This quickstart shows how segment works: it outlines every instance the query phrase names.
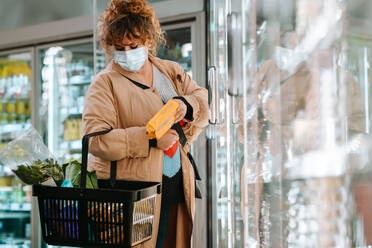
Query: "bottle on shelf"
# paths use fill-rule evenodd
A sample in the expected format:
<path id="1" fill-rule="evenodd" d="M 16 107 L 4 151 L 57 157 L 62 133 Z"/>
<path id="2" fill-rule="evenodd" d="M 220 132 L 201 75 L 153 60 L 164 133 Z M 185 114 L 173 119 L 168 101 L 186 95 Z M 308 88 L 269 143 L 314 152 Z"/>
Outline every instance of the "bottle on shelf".
<path id="1" fill-rule="evenodd" d="M 21 204 L 23 203 L 24 195 L 22 184 L 19 182 L 17 182 L 13 187 L 14 191 L 13 189 L 13 198 L 12 202 L 17 204 Z"/>
<path id="2" fill-rule="evenodd" d="M 31 89 L 30 80 L 31 72 L 29 64 L 24 61 L 14 61 L 4 60 L 0 62 L 0 124 L 17 123 L 23 123 L 27 121 L 30 117 L 27 108 L 29 104 L 31 93 Z"/>

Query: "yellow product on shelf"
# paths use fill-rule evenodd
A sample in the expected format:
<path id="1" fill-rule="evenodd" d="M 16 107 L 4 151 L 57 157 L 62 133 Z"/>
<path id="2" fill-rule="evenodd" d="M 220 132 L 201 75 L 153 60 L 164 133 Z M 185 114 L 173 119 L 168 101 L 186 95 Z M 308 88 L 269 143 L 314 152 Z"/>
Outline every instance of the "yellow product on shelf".
<path id="1" fill-rule="evenodd" d="M 31 112 L 31 100 L 29 97 L 27 100 L 26 98 L 25 107 L 25 114 L 26 116 L 30 116 Z"/>
<path id="2" fill-rule="evenodd" d="M 71 123 L 72 124 L 70 119 L 66 119 L 64 123 L 64 140 L 68 141 L 72 140 L 71 133 L 72 127 Z"/>
<path id="3" fill-rule="evenodd" d="M 149 138 L 151 139 L 155 138 L 158 139 L 162 137 L 171 127 L 174 123 L 178 107 L 179 107 L 179 103 L 175 101 L 171 100 L 166 103 L 150 121 L 146 125 Z"/>
<path id="4" fill-rule="evenodd" d="M 14 176 L 3 176 L 5 177 L 0 177 L 0 187 L 12 186 L 14 180 Z"/>
<path id="5" fill-rule="evenodd" d="M 82 124 L 81 115 L 79 116 L 74 115 L 67 118 L 64 122 L 64 140 L 69 141 L 78 140 L 82 138 L 83 137 L 82 132 Z"/>
<path id="6" fill-rule="evenodd" d="M 79 120 L 75 119 L 70 120 L 72 121 L 72 130 L 73 136 L 72 134 L 73 140 L 77 140 L 80 139 L 79 134 L 78 125 L 78 121 Z"/>
<path id="7" fill-rule="evenodd" d="M 16 106 L 16 102 L 13 100 L 9 100 L 6 104 L 6 112 L 10 114 L 16 113 L 15 112 Z"/>
<path id="8" fill-rule="evenodd" d="M 6 145 L 7 143 L 8 142 L 4 142 L 0 143 L 0 149 Z"/>
<path id="9" fill-rule="evenodd" d="M 22 99 L 17 99 L 16 103 L 16 107 L 15 110 L 16 114 L 21 115 L 19 114 L 24 114 L 25 112 L 25 101 Z"/>
<path id="10" fill-rule="evenodd" d="M 74 121 L 75 120 L 71 119 L 69 121 L 70 124 L 69 125 L 70 130 L 69 128 L 69 134 L 70 140 L 74 140 L 75 138 L 75 133 L 74 129 L 75 129 Z"/>
<path id="11" fill-rule="evenodd" d="M 82 119 L 77 119 L 77 127 L 78 139 L 82 139 L 83 135 L 82 130 Z"/>
<path id="12" fill-rule="evenodd" d="M 0 149 L 4 147 L 5 146 L 7 146 L 5 145 L 9 143 L 7 142 L 1 142 L 0 145 Z"/>

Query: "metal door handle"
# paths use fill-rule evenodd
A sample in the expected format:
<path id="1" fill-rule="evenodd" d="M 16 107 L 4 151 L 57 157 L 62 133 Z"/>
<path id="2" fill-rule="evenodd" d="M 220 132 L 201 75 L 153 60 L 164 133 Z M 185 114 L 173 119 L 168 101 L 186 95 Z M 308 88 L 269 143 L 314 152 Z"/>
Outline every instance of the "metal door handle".
<path id="1" fill-rule="evenodd" d="M 219 112 L 219 93 L 217 75 L 217 69 L 215 66 L 211 66 L 208 70 L 208 82 L 209 102 L 209 123 L 212 124 L 218 124 L 220 123 Z"/>
<path id="2" fill-rule="evenodd" d="M 243 95 L 243 46 L 242 33 L 241 14 L 234 12 L 227 15 L 227 35 L 228 57 L 228 93 L 232 98 L 232 122 L 236 125 L 239 121 L 239 102 L 238 97 Z"/>
<path id="3" fill-rule="evenodd" d="M 237 96 L 242 95 L 243 91 L 243 58 L 242 60 L 243 48 L 242 33 L 241 18 L 240 13 L 233 12 L 227 16 L 227 32 L 228 44 L 227 42 L 228 48 L 228 91 L 229 95 L 233 96 Z"/>

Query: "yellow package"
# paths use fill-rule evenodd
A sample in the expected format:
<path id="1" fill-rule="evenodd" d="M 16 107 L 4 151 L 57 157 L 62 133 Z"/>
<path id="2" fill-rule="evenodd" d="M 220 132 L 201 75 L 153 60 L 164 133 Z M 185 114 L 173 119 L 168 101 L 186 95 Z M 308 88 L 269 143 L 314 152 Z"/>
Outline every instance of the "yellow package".
<path id="1" fill-rule="evenodd" d="M 179 107 L 179 103 L 175 101 L 171 100 L 166 103 L 152 119 L 146 125 L 149 138 L 151 139 L 155 138 L 158 139 L 162 137 L 171 127 L 174 123 L 178 107 Z"/>

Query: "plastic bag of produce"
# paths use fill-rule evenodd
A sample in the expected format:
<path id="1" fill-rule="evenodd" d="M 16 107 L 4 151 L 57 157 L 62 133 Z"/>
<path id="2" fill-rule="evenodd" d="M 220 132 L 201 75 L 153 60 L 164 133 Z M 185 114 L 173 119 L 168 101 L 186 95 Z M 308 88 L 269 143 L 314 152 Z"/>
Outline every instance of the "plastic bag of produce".
<path id="1" fill-rule="evenodd" d="M 18 165 L 23 164 L 30 163 L 37 160 L 43 160 L 54 157 L 50 152 L 47 147 L 44 143 L 39 133 L 32 127 L 24 131 L 20 132 L 18 137 L 3 147 L 0 151 L 0 163 L 11 169 L 16 169 Z"/>
<path id="2" fill-rule="evenodd" d="M 37 131 L 32 127 L 24 131 L 20 132 L 18 137 L 3 147 L 0 151 L 0 164 L 3 164 L 6 170 L 5 173 L 11 174 L 12 170 L 25 184 L 38 184 L 49 181 L 49 185 L 54 182 L 56 185 L 60 185 L 63 181 L 64 178 L 62 170 L 53 156 L 43 142 L 41 137 Z"/>

